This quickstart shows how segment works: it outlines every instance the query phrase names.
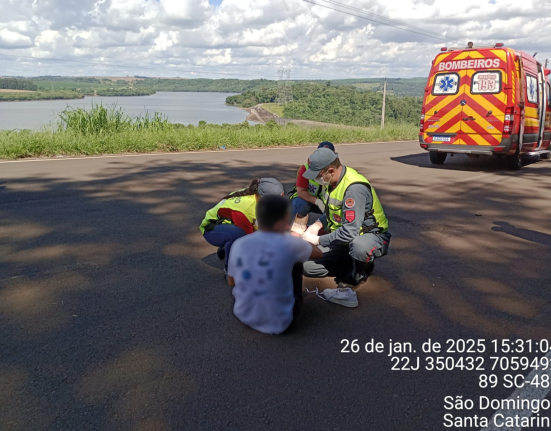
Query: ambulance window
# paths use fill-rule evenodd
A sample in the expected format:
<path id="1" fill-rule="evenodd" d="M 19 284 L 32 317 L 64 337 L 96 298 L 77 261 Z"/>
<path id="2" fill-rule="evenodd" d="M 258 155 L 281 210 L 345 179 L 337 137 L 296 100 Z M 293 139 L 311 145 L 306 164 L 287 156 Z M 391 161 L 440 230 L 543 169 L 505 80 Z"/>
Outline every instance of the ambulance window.
<path id="1" fill-rule="evenodd" d="M 526 92 L 528 101 L 531 103 L 537 104 L 538 102 L 538 85 L 537 78 L 534 76 L 526 74 L 526 85 L 527 83 Z"/>
<path id="2" fill-rule="evenodd" d="M 432 95 L 454 95 L 458 93 L 459 87 L 459 83 L 460 79 L 458 73 L 442 73 L 436 75 L 434 80 L 434 84 L 433 88 Z"/>
<path id="3" fill-rule="evenodd" d="M 496 94 L 501 93 L 502 85 L 502 71 L 485 71 L 475 73 L 472 78 L 471 93 L 474 94 Z"/>

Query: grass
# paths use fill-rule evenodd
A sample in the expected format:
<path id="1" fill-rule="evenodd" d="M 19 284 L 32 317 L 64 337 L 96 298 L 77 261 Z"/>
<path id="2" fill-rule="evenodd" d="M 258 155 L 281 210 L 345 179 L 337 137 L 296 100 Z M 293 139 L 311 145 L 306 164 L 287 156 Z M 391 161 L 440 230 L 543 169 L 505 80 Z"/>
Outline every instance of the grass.
<path id="1" fill-rule="evenodd" d="M 50 130 L 35 132 L 27 130 L 19 131 L 0 131 L 0 159 L 16 159 L 28 157 L 40 157 L 160 152 L 171 152 L 225 148 L 253 148 L 283 146 L 293 146 L 314 144 L 327 140 L 336 144 L 343 143 L 406 140 L 415 139 L 418 132 L 417 125 L 401 124 L 390 124 L 383 131 L 379 128 L 304 128 L 293 124 L 281 126 L 274 122 L 252 126 L 247 123 L 231 125 L 214 125 L 201 122 L 199 126 L 186 126 L 170 123 L 159 114 L 131 118 L 115 107 L 107 108 L 100 105 L 95 107 L 90 111 L 78 110 L 68 110 L 60 114 L 57 125 Z"/>
<path id="2" fill-rule="evenodd" d="M 262 104 L 262 107 L 268 111 L 282 118 L 284 118 L 284 113 L 283 115 L 284 107 L 285 106 L 275 103 L 264 103 L 266 104 Z"/>

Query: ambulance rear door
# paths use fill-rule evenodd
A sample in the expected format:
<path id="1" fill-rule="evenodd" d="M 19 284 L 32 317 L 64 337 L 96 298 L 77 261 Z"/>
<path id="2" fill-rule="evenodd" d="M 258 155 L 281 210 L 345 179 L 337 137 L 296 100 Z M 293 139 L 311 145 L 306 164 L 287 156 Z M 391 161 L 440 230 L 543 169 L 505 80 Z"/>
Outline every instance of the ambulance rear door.
<path id="1" fill-rule="evenodd" d="M 490 146 L 496 146 L 501 143 L 504 131 L 505 112 L 507 107 L 508 96 L 512 88 L 510 81 L 509 64 L 506 51 L 502 50 L 486 50 L 481 53 L 485 56 L 474 61 L 475 68 L 466 71 L 465 88 L 461 103 L 463 107 L 462 111 L 461 138 L 467 145 Z"/>
<path id="2" fill-rule="evenodd" d="M 461 103 L 463 96 L 463 87 L 461 84 L 461 75 L 460 71 L 444 71 L 433 73 L 428 85 L 424 108 L 425 108 L 425 129 L 424 138 L 426 143 L 458 144 L 458 137 L 460 133 L 462 116 L 462 108 Z"/>

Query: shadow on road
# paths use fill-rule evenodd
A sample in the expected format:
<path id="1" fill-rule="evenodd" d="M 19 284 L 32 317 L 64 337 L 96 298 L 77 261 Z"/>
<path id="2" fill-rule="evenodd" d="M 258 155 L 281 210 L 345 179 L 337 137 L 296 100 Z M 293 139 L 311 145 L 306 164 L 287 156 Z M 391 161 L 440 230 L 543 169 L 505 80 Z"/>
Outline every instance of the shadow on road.
<path id="1" fill-rule="evenodd" d="M 551 235 L 528 229 L 520 229 L 506 222 L 500 221 L 493 222 L 496 226 L 493 227 L 492 230 L 498 232 L 503 232 L 516 237 L 546 246 L 551 248 Z"/>
<path id="2" fill-rule="evenodd" d="M 428 151 L 424 151 L 417 154 L 395 157 L 390 158 L 396 162 L 418 167 L 425 168 L 462 171 L 485 172 L 491 172 L 510 171 L 507 165 L 505 158 L 486 156 L 474 157 L 470 158 L 466 155 L 460 154 L 448 155 L 443 165 L 432 165 L 429 159 Z M 524 159 L 524 168 L 539 162 L 539 157 L 535 158 L 533 157 Z"/>
<path id="3" fill-rule="evenodd" d="M 197 229 L 206 211 L 228 192 L 246 186 L 253 177 L 272 176 L 289 185 L 294 181 L 297 166 L 280 163 L 253 165 L 245 159 L 226 163 L 172 162 L 168 159 L 143 165 L 114 160 L 87 181 L 74 181 L 40 175 L 20 179 L 0 178 L 0 261 L 0 429 L 124 429 L 132 430 L 193 429 L 260 429 L 255 424 L 271 421 L 275 429 L 325 429 L 340 426 L 339 404 L 362 408 L 418 384 L 418 376 L 401 374 L 396 384 L 388 385 L 387 363 L 371 374 L 365 356 L 347 357 L 346 367 L 356 371 L 328 378 L 334 365 L 342 360 L 339 343 L 342 338 L 400 339 L 415 342 L 428 337 L 551 337 L 550 321 L 538 319 L 549 299 L 547 280 L 551 279 L 547 254 L 533 244 L 549 246 L 551 235 L 529 229 L 530 225 L 551 232 L 549 203 L 550 167 L 540 166 L 538 172 L 524 171 L 518 176 L 527 182 L 511 187 L 517 176 L 493 175 L 475 185 L 467 181 L 430 189 L 420 180 L 389 179 L 374 184 L 390 218 L 393 240 L 389 256 L 381 259 L 368 283 L 358 290 L 361 306 L 351 312 L 307 295 L 300 322 L 287 337 L 268 337 L 246 328 L 233 318 L 231 293 L 223 278 L 212 247 L 205 242 Z M 304 414 L 299 392 L 341 401 L 325 408 L 329 415 Z M 406 429 L 434 407 L 425 402 L 414 418 L 395 414 L 397 429 Z M 394 158 L 401 163 L 428 167 L 428 156 L 423 155 Z M 387 429 L 384 415 L 372 421 L 373 429 Z M 436 386 L 432 390 L 439 398 L 445 389 Z M 307 280 L 309 289 L 321 285 L 318 281 Z M 444 379 L 460 379 L 460 375 L 449 373 Z"/>

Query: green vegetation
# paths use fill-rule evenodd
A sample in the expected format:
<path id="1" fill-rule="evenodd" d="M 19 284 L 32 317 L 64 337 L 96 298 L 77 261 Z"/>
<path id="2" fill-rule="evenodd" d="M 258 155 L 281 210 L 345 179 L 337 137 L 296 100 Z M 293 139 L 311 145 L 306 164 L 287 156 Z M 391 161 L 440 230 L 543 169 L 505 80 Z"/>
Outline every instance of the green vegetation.
<path id="1" fill-rule="evenodd" d="M 111 89 L 107 88 L 108 89 L 98 89 L 96 93 L 98 97 L 99 96 L 105 97 L 124 96 L 146 96 L 157 93 L 156 91 L 149 88 L 138 89 L 132 88 L 133 89 L 127 88 L 115 88 Z"/>
<path id="2" fill-rule="evenodd" d="M 37 87 L 32 80 L 25 79 L 7 78 L 0 78 L 0 89 L 20 90 L 29 91 L 37 91 Z"/>
<path id="3" fill-rule="evenodd" d="M 206 92 L 229 92 L 242 93 L 256 90 L 269 89 L 276 89 L 278 85 L 278 81 L 265 79 L 251 80 L 227 79 L 155 79 L 147 78 L 143 80 L 136 81 L 135 86 L 139 88 L 147 87 L 159 91 Z M 422 96 L 424 92 L 424 87 L 426 84 L 426 78 L 399 79 L 387 79 L 387 91 L 391 94 L 399 96 Z M 309 83 L 322 85 L 337 86 L 346 85 L 376 92 L 382 91 L 383 87 L 384 79 L 380 78 L 366 78 L 364 79 L 347 79 L 327 81 L 323 80 L 301 81 L 294 81 L 294 84 L 302 84 Z"/>
<path id="4" fill-rule="evenodd" d="M 144 80 L 136 81 L 136 88 L 142 88 L 147 87 L 157 91 L 180 92 L 222 92 L 239 93 L 260 88 L 269 88 L 277 87 L 277 81 L 272 81 L 264 79 L 252 80 L 226 79 L 146 79 Z"/>
<path id="5" fill-rule="evenodd" d="M 138 131 L 147 129 L 156 131 L 167 128 L 172 126 L 165 117 L 156 112 L 152 117 L 148 112 L 143 116 L 133 118 L 124 113 L 122 109 L 115 106 L 105 107 L 102 104 L 98 105 L 93 105 L 90 110 L 69 108 L 62 112 L 58 115 L 57 132 L 71 132 L 80 135 L 88 136 L 95 135 L 102 135 L 126 131 Z"/>
<path id="6" fill-rule="evenodd" d="M 280 105 L 276 103 L 265 103 L 267 104 L 262 104 L 262 107 L 268 111 L 280 117 L 284 117 L 284 106 Z"/>
<path id="7" fill-rule="evenodd" d="M 79 99 L 84 98 L 84 94 L 70 91 L 62 91 L 46 92 L 38 91 L 36 92 L 20 92 L 18 93 L 0 92 L 0 101 L 34 101 L 38 100 Z"/>
<path id="8" fill-rule="evenodd" d="M 262 125 L 251 126 L 248 122 L 232 125 L 214 125 L 201 122 L 199 126 L 171 124 L 158 114 L 135 118 L 131 118 L 115 107 L 107 108 L 101 106 L 95 106 L 91 111 L 78 110 L 68 110 L 61 114 L 56 128 L 49 131 L 32 132 L 28 130 L 20 131 L 0 131 L 0 158 L 13 159 L 28 157 L 44 157 L 60 155 L 89 155 L 127 153 L 164 152 L 216 149 L 223 145 L 227 148 L 253 148 L 275 146 L 316 144 L 327 139 L 335 143 L 385 141 L 415 139 L 418 130 L 416 126 L 405 124 L 393 124 L 383 130 L 377 127 L 369 128 L 345 128 L 339 127 L 305 128 L 292 124 L 284 126 L 272 122 Z"/>
<path id="9" fill-rule="evenodd" d="M 118 80 L 89 78 L 80 78 L 46 77 L 34 80 L 38 89 L 45 93 L 58 93 L 62 91 L 83 95 L 75 98 L 79 98 L 85 96 L 93 96 L 95 95 L 103 97 L 130 96 L 147 96 L 155 93 L 156 91 L 150 88 L 143 87 L 135 88 L 135 81 Z"/>
<path id="10" fill-rule="evenodd" d="M 297 84 L 292 85 L 294 100 L 284 107 L 283 117 L 293 119 L 300 119 L 363 127 L 367 127 L 380 124 L 382 105 L 382 94 L 370 91 L 360 90 L 355 87 L 345 85 L 337 86 L 307 83 Z M 414 97 L 400 97 L 389 95 L 387 101 L 385 120 L 389 123 L 395 122 L 413 124 L 418 124 L 423 99 Z M 227 97 L 227 103 L 247 108 L 259 104 L 270 104 L 275 102 L 277 95 L 277 89 L 265 88 L 233 96 Z"/>
<path id="11" fill-rule="evenodd" d="M 424 93 L 424 89 L 427 82 L 427 78 L 412 78 L 408 79 L 394 78 L 389 78 L 387 81 L 387 94 L 399 96 L 423 97 Z M 378 92 L 383 92 L 384 80 L 383 78 L 368 78 L 366 79 L 348 79 L 331 81 L 331 85 L 349 85 L 360 89 Z"/>

